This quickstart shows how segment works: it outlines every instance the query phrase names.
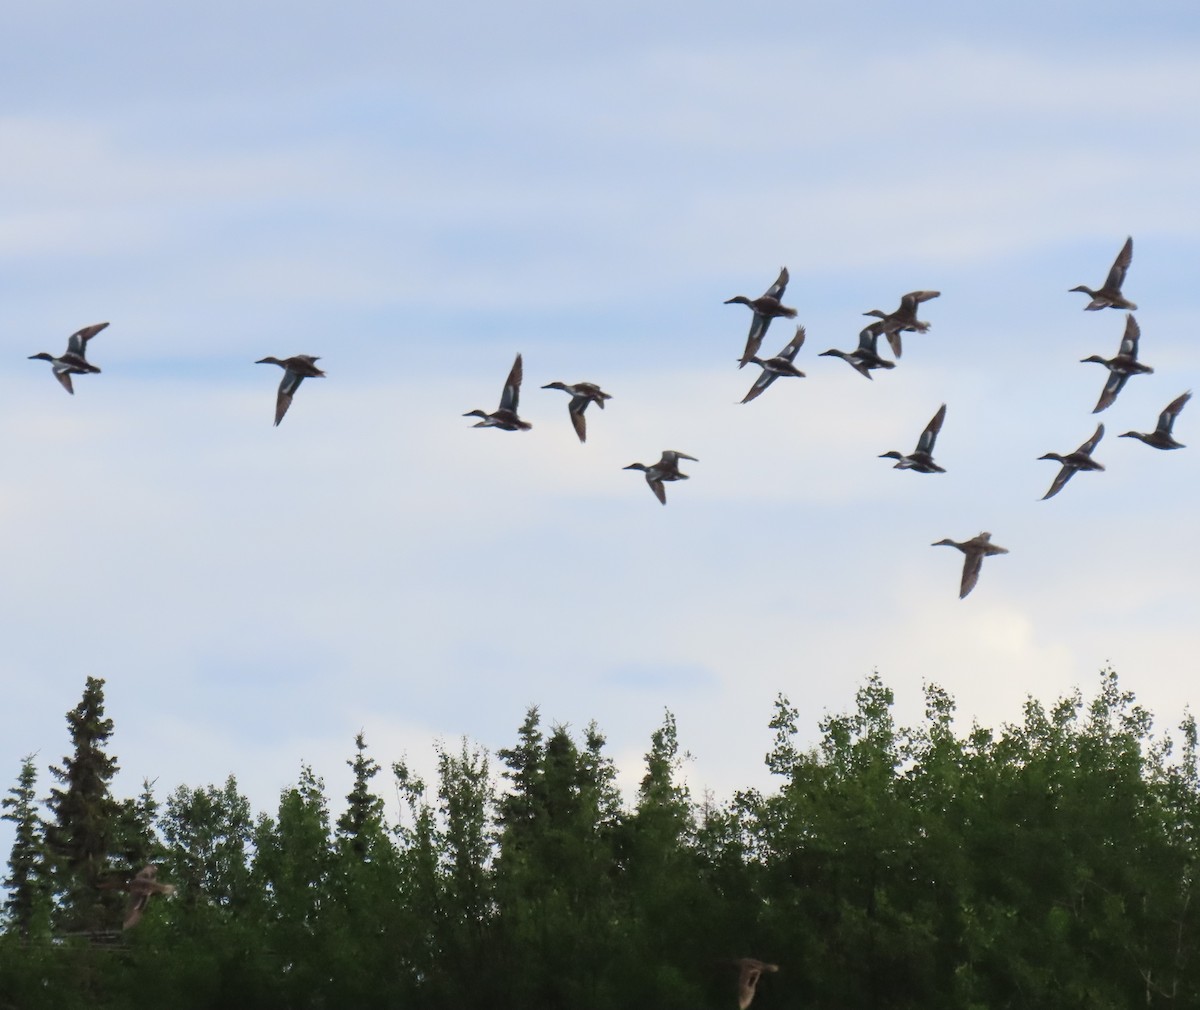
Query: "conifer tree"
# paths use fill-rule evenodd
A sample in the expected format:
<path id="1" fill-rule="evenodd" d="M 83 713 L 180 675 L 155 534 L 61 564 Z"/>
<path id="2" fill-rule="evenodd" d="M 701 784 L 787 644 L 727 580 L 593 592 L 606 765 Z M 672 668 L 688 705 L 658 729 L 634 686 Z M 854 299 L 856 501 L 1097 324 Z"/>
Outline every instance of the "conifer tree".
<path id="1" fill-rule="evenodd" d="M 17 784 L 0 803 L 5 812 L 1 818 L 14 824 L 14 839 L 8 864 L 9 873 L 2 883 L 10 892 L 3 906 L 11 928 L 24 938 L 33 932 L 35 915 L 44 905 L 47 887 L 45 876 L 45 854 L 42 824 L 38 815 L 35 790 L 37 774 L 34 762 L 36 755 L 28 755 L 23 759 Z"/>
<path id="2" fill-rule="evenodd" d="M 120 808 L 111 796 L 109 784 L 118 770 L 117 759 L 104 751 L 113 730 L 113 720 L 104 717 L 104 680 L 88 676 L 81 702 L 66 715 L 73 752 L 64 758 L 62 767 L 51 767 L 51 773 L 61 785 L 51 789 L 47 805 L 54 819 L 47 825 L 47 842 L 55 877 L 55 889 L 61 898 L 59 927 L 69 932 L 99 930 L 120 922 L 121 892 L 102 892 L 97 886 L 110 860 Z"/>

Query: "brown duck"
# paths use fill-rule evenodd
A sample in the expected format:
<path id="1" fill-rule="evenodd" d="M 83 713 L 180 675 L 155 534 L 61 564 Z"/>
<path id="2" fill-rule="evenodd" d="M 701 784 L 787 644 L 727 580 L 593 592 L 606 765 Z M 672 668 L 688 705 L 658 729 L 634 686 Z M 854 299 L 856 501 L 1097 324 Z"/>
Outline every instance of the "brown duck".
<path id="1" fill-rule="evenodd" d="M 1121 291 L 1132 257 L 1132 237 L 1128 237 L 1112 266 L 1105 282 L 1100 289 L 1094 290 L 1084 285 L 1074 287 L 1069 291 L 1088 293 L 1092 300 L 1084 308 L 1092 311 L 1108 308 L 1124 309 L 1128 311 L 1137 311 L 1137 305 L 1124 297 Z"/>
<path id="2" fill-rule="evenodd" d="M 586 423 L 584 412 L 589 404 L 595 402 L 600 409 L 604 409 L 605 400 L 612 398 L 609 394 L 603 392 L 598 385 L 588 382 L 582 382 L 571 384 L 556 381 L 540 387 L 544 389 L 554 389 L 567 392 L 571 397 L 568 407 L 570 417 L 575 431 L 581 443 L 586 442 Z"/>
<path id="3" fill-rule="evenodd" d="M 69 337 L 67 350 L 57 357 L 45 351 L 29 356 L 29 360 L 44 360 L 52 363 L 52 373 L 68 393 L 73 395 L 72 374 L 100 373 L 101 369 L 86 361 L 86 348 L 89 340 L 108 326 L 108 321 L 83 328 Z"/>
<path id="4" fill-rule="evenodd" d="M 752 355 L 748 360 L 758 365 L 763 369 L 761 374 L 741 402 L 746 403 L 754 399 L 762 393 L 780 376 L 805 377 L 805 373 L 794 366 L 793 359 L 805 340 L 805 328 L 798 325 L 794 337 L 776 356 L 766 359 L 762 359 Z"/>
<path id="5" fill-rule="evenodd" d="M 932 324 L 917 319 L 917 308 L 919 304 L 940 296 L 940 291 L 913 291 L 902 296 L 899 308 L 890 314 L 877 309 L 869 310 L 863 315 L 879 317 L 880 322 L 870 324 L 867 328 L 874 331 L 876 336 L 885 335 L 896 358 L 900 358 L 902 354 L 901 331 L 926 333 Z"/>
<path id="6" fill-rule="evenodd" d="M 1080 470 L 1101 471 L 1105 469 L 1103 465 L 1092 459 L 1091 454 L 1104 435 L 1104 426 L 1101 422 L 1091 438 L 1080 445 L 1078 449 L 1064 456 L 1056 453 L 1048 453 L 1038 458 L 1042 460 L 1054 460 L 1062 465 L 1049 490 L 1041 500 L 1046 500 L 1056 495 L 1073 475 Z"/>
<path id="7" fill-rule="evenodd" d="M 644 471 L 646 482 L 661 504 L 666 505 L 666 494 L 662 482 L 669 481 L 686 480 L 689 476 L 679 471 L 678 460 L 683 459 L 699 461 L 686 453 L 665 449 L 657 463 L 648 466 L 640 463 L 633 463 L 623 469 Z"/>
<path id="8" fill-rule="evenodd" d="M 522 355 L 518 353 L 503 388 L 499 408 L 490 414 L 478 409 L 467 412 L 462 416 L 482 418 L 472 427 L 496 427 L 506 431 L 531 430 L 532 424 L 519 418 L 517 412 L 520 387 L 523 375 Z"/>
<path id="9" fill-rule="evenodd" d="M 934 543 L 933 546 L 954 546 L 965 554 L 960 587 L 959 599 L 963 598 L 970 593 L 978 581 L 983 557 L 1008 553 L 1007 549 L 990 543 L 990 532 L 981 532 L 976 537 L 964 542 L 957 542 L 947 538 Z"/>
<path id="10" fill-rule="evenodd" d="M 1160 450 L 1169 450 L 1186 447 L 1173 437 L 1172 430 L 1176 418 L 1191 397 L 1192 392 L 1188 391 L 1178 397 L 1165 407 L 1159 416 L 1156 429 L 1149 433 L 1141 433 L 1133 431 L 1126 432 L 1117 437 L 1132 437 Z"/>
<path id="11" fill-rule="evenodd" d="M 739 367 L 744 367 L 758 351 L 772 319 L 778 317 L 794 318 L 797 314 L 797 310 L 782 305 L 781 301 L 789 279 L 788 268 L 783 267 L 777 279 L 763 295 L 753 300 L 741 295 L 726 300 L 724 304 L 744 304 L 754 312 L 744 352 L 740 360 Z"/>
<path id="12" fill-rule="evenodd" d="M 739 1010 L 747 1010 L 755 996 L 757 983 L 764 972 L 775 973 L 779 971 L 779 965 L 764 962 L 753 958 L 743 957 L 730 961 L 733 965 L 739 969 L 738 985 L 738 1002 Z"/>
<path id="13" fill-rule="evenodd" d="M 278 426 L 290 407 L 294 394 L 305 377 L 325 377 L 325 373 L 316 367 L 315 363 L 320 357 L 308 355 L 297 355 L 282 360 L 269 356 L 255 362 L 276 364 L 284 369 L 284 375 L 278 388 L 274 424 Z"/>
<path id="14" fill-rule="evenodd" d="M 1105 359 L 1098 355 L 1092 355 L 1080 361 L 1104 364 L 1109 370 L 1109 376 L 1092 413 L 1100 412 L 1112 404 L 1130 376 L 1136 374 L 1151 374 L 1154 368 L 1137 361 L 1140 329 L 1133 314 L 1128 314 L 1126 327 L 1118 353 L 1111 359 Z"/>

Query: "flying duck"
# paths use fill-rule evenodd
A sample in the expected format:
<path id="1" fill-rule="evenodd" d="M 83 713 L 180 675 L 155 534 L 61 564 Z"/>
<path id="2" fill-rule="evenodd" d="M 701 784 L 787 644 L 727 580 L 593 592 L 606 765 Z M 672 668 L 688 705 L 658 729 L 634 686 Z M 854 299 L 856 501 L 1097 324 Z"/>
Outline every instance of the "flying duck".
<path id="1" fill-rule="evenodd" d="M 818 356 L 834 356 L 842 358 L 864 377 L 871 379 L 870 371 L 876 369 L 893 369 L 896 363 L 882 358 L 877 352 L 877 342 L 880 335 L 870 325 L 860 333 L 858 346 L 853 352 L 844 352 L 834 348 L 823 352 Z"/>
<path id="2" fill-rule="evenodd" d="M 1172 436 L 1172 430 L 1175 419 L 1192 396 L 1189 390 L 1178 397 L 1165 407 L 1159 416 L 1156 428 L 1153 432 L 1145 433 L 1129 431 L 1117 437 L 1132 437 L 1160 450 L 1168 450 L 1186 447 Z"/>
<path id="3" fill-rule="evenodd" d="M 863 315 L 879 317 L 880 322 L 869 324 L 868 328 L 874 331 L 876 336 L 885 335 L 896 358 L 901 357 L 902 349 L 900 333 L 904 331 L 926 333 L 932 324 L 917 319 L 917 306 L 921 303 L 940 296 L 940 291 L 915 291 L 903 295 L 898 309 L 891 313 L 885 313 L 877 309 L 869 310 Z"/>
<path id="4" fill-rule="evenodd" d="M 63 354 L 57 357 L 46 352 L 42 352 L 29 356 L 29 360 L 44 360 L 52 363 L 52 374 L 69 394 L 74 395 L 71 374 L 101 373 L 101 369 L 89 363 L 86 359 L 87 342 L 98 333 L 108 326 L 109 322 L 103 322 L 80 329 L 69 337 L 67 349 Z"/>
<path id="5" fill-rule="evenodd" d="M 174 885 L 157 882 L 158 867 L 154 864 L 148 864 L 120 888 L 129 892 L 130 898 L 126 916 L 122 929 L 129 929 L 137 924 L 145 911 L 151 897 L 156 894 L 172 894 L 175 890 Z"/>
<path id="6" fill-rule="evenodd" d="M 1052 460 L 1062 463 L 1061 468 L 1047 493 L 1042 497 L 1043 501 L 1057 494 L 1074 474 L 1081 470 L 1096 470 L 1103 471 L 1105 467 L 1091 458 L 1091 454 L 1104 435 L 1104 425 L 1100 423 L 1092 437 L 1080 445 L 1078 449 L 1064 456 L 1056 453 L 1048 453 L 1038 458 L 1042 460 Z"/>
<path id="7" fill-rule="evenodd" d="M 601 410 L 605 407 L 604 401 L 612 397 L 608 394 L 602 392 L 598 385 L 588 382 L 581 382 L 571 385 L 556 381 L 540 387 L 544 389 L 555 389 L 567 392 L 571 397 L 568 407 L 570 417 L 576 433 L 581 443 L 586 442 L 586 423 L 584 412 L 589 403 L 595 402 Z"/>
<path id="8" fill-rule="evenodd" d="M 779 965 L 763 962 L 753 958 L 743 957 L 730 961 L 733 965 L 739 969 L 738 988 L 738 1005 L 741 1010 L 747 1010 L 755 996 L 757 983 L 763 972 L 775 973 L 779 971 Z"/>
<path id="9" fill-rule="evenodd" d="M 1136 311 L 1137 305 L 1123 297 L 1121 288 L 1132 259 L 1132 237 L 1128 237 L 1112 266 L 1105 282 L 1100 289 L 1094 290 L 1084 285 L 1074 287 L 1069 291 L 1086 293 L 1091 296 L 1091 300 L 1084 310 L 1099 310 L 1105 308 L 1115 308 Z"/>
<path id="10" fill-rule="evenodd" d="M 290 407 L 294 394 L 305 377 L 325 377 L 325 373 L 316 367 L 315 363 L 320 357 L 308 355 L 297 355 L 282 360 L 269 356 L 254 362 L 276 364 L 284 369 L 284 375 L 278 388 L 274 425 L 278 426 Z"/>
<path id="11" fill-rule="evenodd" d="M 522 355 L 518 353 L 503 388 L 499 407 L 495 412 L 490 414 L 478 409 L 463 414 L 464 417 L 477 417 L 482 418 L 472 427 L 496 427 L 506 431 L 529 430 L 533 425 L 519 418 L 517 412 L 520 387 L 523 375 Z"/>
<path id="12" fill-rule="evenodd" d="M 976 537 L 964 542 L 957 542 L 947 538 L 934 543 L 932 546 L 954 546 L 965 554 L 959 597 L 963 598 L 970 593 L 978 581 L 983 557 L 1008 553 L 1008 549 L 991 544 L 989 532 L 981 532 Z"/>
<path id="13" fill-rule="evenodd" d="M 780 376 L 805 377 L 805 373 L 794 366 L 793 359 L 804 342 L 806 334 L 803 326 L 797 326 L 794 337 L 776 356 L 766 359 L 751 355 L 747 360 L 759 365 L 763 371 L 741 402 L 746 403 L 754 399 L 762 393 Z"/>
<path id="14" fill-rule="evenodd" d="M 1113 403 L 1129 377 L 1134 374 L 1150 374 L 1154 369 L 1137 361 L 1138 345 L 1140 334 L 1140 329 L 1133 314 L 1128 314 L 1126 327 L 1118 353 L 1111 359 L 1105 359 L 1098 355 L 1092 355 L 1080 361 L 1105 364 L 1110 373 L 1093 412 L 1097 413 L 1105 409 Z"/>
<path id="15" fill-rule="evenodd" d="M 934 444 L 944 421 L 947 406 L 943 403 L 926 427 L 920 437 L 916 449 L 909 455 L 904 455 L 897 451 L 890 451 L 880 455 L 880 458 L 892 458 L 898 461 L 893 468 L 900 469 L 913 469 L 922 473 L 944 473 L 944 469 L 935 463 L 932 456 Z"/>
<path id="16" fill-rule="evenodd" d="M 639 463 L 635 463 L 623 468 L 629 470 L 639 470 L 644 472 L 646 481 L 652 491 L 662 504 L 666 505 L 666 494 L 662 482 L 688 479 L 688 475 L 681 473 L 678 467 L 678 460 L 683 459 L 699 461 L 686 453 L 670 450 L 664 450 L 658 462 L 649 466 Z"/>
<path id="17" fill-rule="evenodd" d="M 727 300 L 723 304 L 744 304 L 754 312 L 744 352 L 738 367 L 743 367 L 757 353 L 772 319 L 778 317 L 794 318 L 797 314 L 797 310 L 784 306 L 780 302 L 789 280 L 788 268 L 783 267 L 777 279 L 763 295 L 755 299 L 740 295 Z"/>

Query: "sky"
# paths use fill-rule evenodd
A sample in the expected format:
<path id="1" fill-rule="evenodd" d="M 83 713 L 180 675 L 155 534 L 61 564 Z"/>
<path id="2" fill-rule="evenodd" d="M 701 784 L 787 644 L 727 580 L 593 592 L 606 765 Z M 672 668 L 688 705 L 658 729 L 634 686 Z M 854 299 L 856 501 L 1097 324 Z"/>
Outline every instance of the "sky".
<path id="1" fill-rule="evenodd" d="M 9 6 L 0 19 L 0 602 L 5 617 L 0 780 L 37 752 L 42 795 L 69 745 L 64 719 L 90 675 L 104 678 L 119 796 L 222 782 L 232 772 L 257 809 L 271 812 L 305 761 L 325 778 L 336 815 L 359 730 L 384 769 L 401 757 L 432 778 L 437 743 L 498 749 L 512 744 L 529 705 L 551 726 L 598 723 L 627 790 L 636 789 L 652 731 L 673 711 L 694 795 L 767 787 L 773 699 L 782 692 L 800 709 L 801 745 L 815 743 L 821 717 L 847 710 L 872 671 L 895 691 L 898 722 L 918 723 L 927 682 L 951 692 L 962 730 L 1019 720 L 1024 699 L 1093 693 L 1109 664 L 1167 732 L 1197 701 L 1200 405 L 1183 410 L 1174 434 L 1191 449 L 1162 453 L 1118 434 L 1152 429 L 1163 405 L 1200 382 L 1194 323 L 1200 255 L 1200 67 L 1195 58 L 1200 19 L 1191 3 L 890 4 L 614 2 L 582 9 L 533 0 L 419 5 L 53 1 Z M 758 368 L 737 369 L 751 314 L 726 298 L 763 293 L 784 264 L 807 341 L 795 361 L 806 373 L 741 406 Z M 1120 311 L 1085 312 L 1075 285 L 1099 286 L 1127 235 L 1135 247 L 1127 282 L 1152 375 L 1133 377 L 1111 409 L 1091 415 L 1107 371 L 1080 358 L 1116 353 L 1126 321 Z M 891 310 L 913 289 L 938 289 L 896 368 L 868 382 L 822 350 L 854 347 L 867 309 Z M 88 351 L 103 373 L 79 377 L 69 398 L 33 353 L 60 353 L 73 330 L 109 320 Z M 464 411 L 494 408 L 516 353 L 524 355 L 523 433 L 475 429 Z M 1058 468 L 1039 455 L 1076 449 L 1100 419 L 1108 432 L 1094 453 L 1106 472 L 1078 474 L 1054 500 L 1040 501 Z M 283 424 L 272 427 L 279 370 L 256 359 L 317 354 L 328 378 L 305 380 Z M 976 591 L 959 601 L 960 553 L 931 543 L 988 532 L 1011 553 L 986 560 Z M 596 381 L 613 397 L 579 444 L 554 381 Z M 896 471 L 879 453 L 910 450 L 940 403 L 948 414 L 935 451 L 944 475 Z M 697 457 L 660 507 L 629 462 L 652 462 L 668 447 Z M 776 354 L 793 330 L 775 321 L 762 349 Z"/>

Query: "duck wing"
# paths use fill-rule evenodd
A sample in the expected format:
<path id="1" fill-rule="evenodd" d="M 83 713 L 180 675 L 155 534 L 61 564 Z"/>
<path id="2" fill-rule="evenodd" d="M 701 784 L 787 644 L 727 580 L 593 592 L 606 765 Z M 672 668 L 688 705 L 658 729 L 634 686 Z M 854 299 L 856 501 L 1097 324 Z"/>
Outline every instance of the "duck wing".
<path id="1" fill-rule="evenodd" d="M 1099 423 L 1095 432 L 1089 439 L 1079 446 L 1077 453 L 1089 457 L 1104 435 L 1104 427 L 1103 423 Z"/>
<path id="2" fill-rule="evenodd" d="M 1128 372 L 1111 370 L 1101 394 L 1092 413 L 1102 412 L 1114 402 L 1128 378 Z"/>
<path id="3" fill-rule="evenodd" d="M 1127 271 L 1131 263 L 1133 247 L 1131 235 L 1126 241 L 1113 264 L 1103 287 L 1113 291 L 1119 291 L 1125 279 Z"/>
<path id="4" fill-rule="evenodd" d="M 963 598 L 970 593 L 977 583 L 981 570 L 984 555 L 982 551 L 969 551 L 965 553 L 959 598 Z"/>
<path id="5" fill-rule="evenodd" d="M 790 278 L 786 266 L 783 266 L 775 282 L 770 286 L 764 294 L 764 297 L 771 297 L 778 301 L 781 300 Z"/>
<path id="6" fill-rule="evenodd" d="M 666 505 L 666 495 L 664 486 L 662 481 L 656 477 L 652 477 L 648 472 L 646 478 L 647 483 L 662 505 Z"/>
<path id="7" fill-rule="evenodd" d="M 103 322 L 80 329 L 69 337 L 67 351 L 83 357 L 86 353 L 86 345 L 89 340 L 108 326 L 109 322 Z"/>
<path id="8" fill-rule="evenodd" d="M 805 342 L 806 337 L 806 333 L 805 329 L 802 325 L 798 325 L 794 336 L 777 356 L 785 359 L 790 362 L 794 359 L 795 355 Z"/>
<path id="9" fill-rule="evenodd" d="M 1136 360 L 1140 335 L 1140 328 L 1132 313 L 1128 313 L 1126 327 L 1118 353 L 1122 356 L 1128 356 Z"/>
<path id="10" fill-rule="evenodd" d="M 942 427 L 947 407 L 944 403 L 935 414 L 921 435 L 917 445 L 916 453 L 923 453 L 931 455 L 933 450 L 936 439 Z"/>
<path id="11" fill-rule="evenodd" d="M 1057 495 L 1078 469 L 1070 463 L 1063 463 L 1050 488 L 1041 500 L 1046 500 Z M 964 583 L 965 585 L 966 573 L 964 570 Z M 977 555 L 979 559 L 983 555 Z"/>
<path id="12" fill-rule="evenodd" d="M 583 414 L 591 398 L 587 395 L 574 395 L 568 406 L 569 414 L 575 431 L 581 443 L 586 442 L 586 420 Z M 602 407 L 604 402 L 598 400 Z"/>
<path id="13" fill-rule="evenodd" d="M 739 363 L 739 368 L 743 367 L 753 357 L 757 355 L 772 317 L 755 310 L 753 316 L 744 351 Z"/>
<path id="14" fill-rule="evenodd" d="M 515 414 L 518 408 L 519 392 L 523 376 L 523 370 L 522 355 L 518 353 L 504 385 L 500 402 L 500 411 L 509 410 Z"/>
<path id="15" fill-rule="evenodd" d="M 741 402 L 743 404 L 747 403 L 756 398 L 768 388 L 777 377 L 777 373 L 772 372 L 764 368 L 758 379 L 757 379 Z"/>
<path id="16" fill-rule="evenodd" d="M 274 425 L 278 426 L 290 407 L 294 394 L 304 379 L 304 375 L 285 368 L 284 375 L 278 388 Z"/>
<path id="17" fill-rule="evenodd" d="M 1193 394 L 1189 391 L 1174 399 L 1160 414 L 1157 425 L 1157 431 L 1163 434 L 1170 434 L 1172 430 L 1174 421 Z"/>

